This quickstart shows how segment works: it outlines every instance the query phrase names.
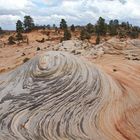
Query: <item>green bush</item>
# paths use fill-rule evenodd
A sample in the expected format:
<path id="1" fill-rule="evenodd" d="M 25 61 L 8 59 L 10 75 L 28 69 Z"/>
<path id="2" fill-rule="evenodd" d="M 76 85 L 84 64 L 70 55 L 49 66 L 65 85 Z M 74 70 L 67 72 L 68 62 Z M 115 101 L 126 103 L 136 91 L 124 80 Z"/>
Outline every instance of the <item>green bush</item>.
<path id="1" fill-rule="evenodd" d="M 67 28 L 67 21 L 66 23 L 65 19 L 61 19 L 60 25 L 60 29 L 66 30 Z"/>
<path id="2" fill-rule="evenodd" d="M 33 30 L 35 26 L 34 23 L 33 18 L 30 16 L 24 16 L 24 27 L 26 32 L 29 32 Z"/>
<path id="3" fill-rule="evenodd" d="M 90 39 L 91 37 L 90 33 L 87 32 L 86 29 L 82 29 L 81 33 L 80 34 L 80 38 L 81 40 Z"/>
<path id="4" fill-rule="evenodd" d="M 70 40 L 71 39 L 71 35 L 70 31 L 66 29 L 65 31 L 64 29 L 64 35 L 63 40 Z"/>

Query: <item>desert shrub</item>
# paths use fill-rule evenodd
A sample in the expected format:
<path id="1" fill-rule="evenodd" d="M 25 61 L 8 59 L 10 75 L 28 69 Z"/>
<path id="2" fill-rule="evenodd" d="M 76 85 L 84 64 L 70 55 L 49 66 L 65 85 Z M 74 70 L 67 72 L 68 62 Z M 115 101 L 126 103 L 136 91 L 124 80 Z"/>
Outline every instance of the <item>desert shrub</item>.
<path id="1" fill-rule="evenodd" d="M 91 37 L 90 33 L 89 33 L 84 29 L 82 29 L 80 34 L 80 38 L 81 40 L 90 39 Z"/>
<path id="2" fill-rule="evenodd" d="M 124 31 L 120 31 L 118 35 L 119 35 L 119 38 L 125 38 L 126 36 L 126 32 Z"/>
<path id="3" fill-rule="evenodd" d="M 113 72 L 116 72 L 118 70 L 114 69 L 113 68 Z"/>
<path id="4" fill-rule="evenodd" d="M 133 39 L 134 39 L 138 38 L 139 34 L 137 31 L 134 31 L 130 32 L 129 36 Z"/>
<path id="5" fill-rule="evenodd" d="M 96 39 L 96 44 L 99 44 L 100 42 L 100 36 L 98 35 Z"/>
<path id="6" fill-rule="evenodd" d="M 89 34 L 92 34 L 94 31 L 95 30 L 93 25 L 90 23 L 89 22 L 86 26 L 86 29 Z"/>
<path id="7" fill-rule="evenodd" d="M 40 39 L 42 40 L 35 40 L 40 43 L 44 43 L 45 42 L 45 38 Z"/>
<path id="8" fill-rule="evenodd" d="M 16 44 L 14 40 L 15 40 L 13 36 L 10 36 L 8 39 L 8 44 L 11 45 Z"/>
<path id="9" fill-rule="evenodd" d="M 71 31 L 74 32 L 75 31 L 75 27 L 73 23 L 71 26 Z"/>
<path id="10" fill-rule="evenodd" d="M 37 47 L 37 51 L 41 50 L 40 47 Z"/>
<path id="11" fill-rule="evenodd" d="M 19 31 L 16 36 L 16 40 L 19 41 L 23 40 L 23 37 L 21 33 Z"/>
<path id="12" fill-rule="evenodd" d="M 26 57 L 26 58 L 23 59 L 23 63 L 25 63 L 30 60 L 30 59 Z"/>
<path id="13" fill-rule="evenodd" d="M 25 53 L 22 53 L 22 56 L 25 56 Z"/>
<path id="14" fill-rule="evenodd" d="M 70 40 L 71 39 L 71 35 L 70 31 L 66 29 L 65 31 L 64 29 L 64 35 L 63 40 Z"/>
<path id="15" fill-rule="evenodd" d="M 117 25 L 116 20 L 110 20 L 108 27 L 109 34 L 112 36 L 113 36 L 117 35 L 117 31 L 118 23 Z"/>

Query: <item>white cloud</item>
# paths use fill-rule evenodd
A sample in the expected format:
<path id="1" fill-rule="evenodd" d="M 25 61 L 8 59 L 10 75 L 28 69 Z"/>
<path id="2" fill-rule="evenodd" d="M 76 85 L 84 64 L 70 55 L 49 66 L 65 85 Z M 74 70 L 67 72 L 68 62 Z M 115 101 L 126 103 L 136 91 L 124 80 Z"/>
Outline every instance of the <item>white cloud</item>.
<path id="1" fill-rule="evenodd" d="M 32 7 L 36 6 L 31 2 L 33 1 L 27 0 L 1 0 L 0 3 L 0 26 L 1 26 L 5 29 L 15 29 L 15 24 L 18 19 L 22 19 L 23 17 L 23 15 L 25 15 L 27 10 L 31 11 Z"/>
<path id="2" fill-rule="evenodd" d="M 20 10 L 25 8 L 26 4 L 27 6 L 30 1 L 26 0 L 1 0 L 0 3 L 0 8 L 5 9 L 15 9 L 13 10 L 18 9 L 19 10 L 20 8 Z"/>
<path id="3" fill-rule="evenodd" d="M 35 0 L 1 0 L 0 5 L 0 26 L 5 27 L 3 28 L 8 28 L 9 25 L 4 23 L 8 23 L 13 25 L 13 29 L 15 27 L 14 25 L 17 19 L 18 18 L 23 19 L 23 16 L 28 14 L 32 16 L 37 24 L 51 24 L 55 23 L 58 25 L 61 18 L 65 18 L 68 22 L 70 24 L 74 23 L 75 24 L 85 24 L 89 22 L 95 23 L 97 20 L 99 16 L 101 16 L 108 20 L 113 19 L 118 19 L 121 21 L 127 21 L 127 20 L 135 24 L 140 24 L 140 0 L 39 0 L 41 1 Z"/>

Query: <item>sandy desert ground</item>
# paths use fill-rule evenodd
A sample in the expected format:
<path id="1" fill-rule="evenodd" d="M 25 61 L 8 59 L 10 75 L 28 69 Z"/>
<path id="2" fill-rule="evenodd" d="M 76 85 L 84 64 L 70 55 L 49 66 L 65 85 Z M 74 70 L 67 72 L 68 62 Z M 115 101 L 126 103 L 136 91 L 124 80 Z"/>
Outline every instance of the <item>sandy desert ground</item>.
<path id="1" fill-rule="evenodd" d="M 29 45 L 13 46 L 6 46 L 0 48 L 0 119 L 0 138 L 3 140 L 24 140 L 28 139 L 37 140 L 140 140 L 140 59 L 140 39 L 131 40 L 129 39 L 123 41 L 116 38 L 112 38 L 98 45 L 95 45 L 88 42 L 79 41 L 78 39 L 74 39 L 60 43 L 57 41 L 46 41 L 43 43 L 39 43 L 33 40 L 39 39 L 34 36 Z M 29 61 L 23 64 L 24 58 L 31 58 Z M 41 49 L 37 51 L 37 46 Z M 42 37 L 40 34 L 40 40 Z"/>

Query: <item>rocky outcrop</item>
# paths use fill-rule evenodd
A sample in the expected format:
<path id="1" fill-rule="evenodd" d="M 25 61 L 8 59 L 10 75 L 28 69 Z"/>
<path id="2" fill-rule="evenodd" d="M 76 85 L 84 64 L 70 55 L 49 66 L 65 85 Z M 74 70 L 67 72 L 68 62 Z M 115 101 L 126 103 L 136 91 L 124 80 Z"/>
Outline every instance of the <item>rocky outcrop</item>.
<path id="1" fill-rule="evenodd" d="M 41 56 L 33 58 L 23 65 L 8 73 L 0 76 L 0 140 L 28 140 L 77 140 L 139 140 L 140 136 L 140 95 L 139 93 L 140 73 L 137 69 L 129 67 L 125 67 L 124 73 L 128 73 L 127 68 L 131 68 L 131 72 L 136 74 L 138 76 L 126 74 L 130 77 L 125 77 L 121 74 L 115 78 L 106 74 L 93 64 L 89 63 L 85 59 L 77 57 L 68 53 L 60 52 L 47 52 Z M 122 79 L 118 79 L 120 75 Z M 126 81 L 131 81 L 128 83 L 124 82 Z M 133 82 L 133 87 L 131 83 L 131 82 Z"/>
<path id="2" fill-rule="evenodd" d="M 125 55 L 128 60 L 130 56 L 132 59 L 138 58 L 140 50 L 140 40 L 134 40 L 122 41 L 119 39 L 113 38 L 105 42 L 98 45 L 94 45 L 87 42 L 77 40 L 73 40 L 65 41 L 59 44 L 54 47 L 54 50 L 60 51 L 64 51 L 72 53 L 75 55 L 86 56 L 91 56 L 95 58 L 102 56 L 105 54 L 118 55 L 123 54 L 121 55 Z M 138 57 L 134 57 L 135 54 Z"/>

